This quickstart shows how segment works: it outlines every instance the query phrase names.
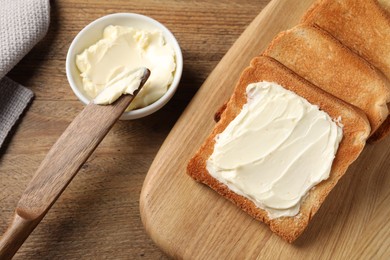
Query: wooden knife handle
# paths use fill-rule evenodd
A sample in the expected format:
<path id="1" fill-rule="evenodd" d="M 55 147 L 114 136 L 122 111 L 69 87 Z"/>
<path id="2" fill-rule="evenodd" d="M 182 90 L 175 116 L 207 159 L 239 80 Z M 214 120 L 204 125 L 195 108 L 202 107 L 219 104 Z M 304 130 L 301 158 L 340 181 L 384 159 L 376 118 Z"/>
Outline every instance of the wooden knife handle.
<path id="1" fill-rule="evenodd" d="M 113 105 L 105 107 L 92 104 L 87 105 L 83 110 L 72 122 L 53 146 L 40 165 L 32 180 L 30 181 L 17 206 L 13 220 L 10 226 L 6 232 L 2 237 L 0 243 L 0 260 L 7 259 L 11 259 L 18 249 L 38 224 L 76 174 L 79 169 L 87 159 L 108 132 L 111 127 L 123 112 L 133 98 L 133 96 L 124 96 Z"/>
<path id="2" fill-rule="evenodd" d="M 6 231 L 3 235 L 0 240 L 0 259 L 3 260 L 11 259 L 30 234 L 39 223 L 42 219 L 25 219 L 20 216 L 15 212 L 14 217 L 10 225 Z"/>

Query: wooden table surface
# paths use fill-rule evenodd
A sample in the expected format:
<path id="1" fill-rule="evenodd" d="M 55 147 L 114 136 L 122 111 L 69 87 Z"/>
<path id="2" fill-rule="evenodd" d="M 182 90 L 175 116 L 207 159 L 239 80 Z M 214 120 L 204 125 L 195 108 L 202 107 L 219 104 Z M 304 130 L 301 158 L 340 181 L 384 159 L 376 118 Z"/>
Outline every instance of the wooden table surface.
<path id="1" fill-rule="evenodd" d="M 182 80 L 175 96 L 164 108 L 152 115 L 139 120 L 118 122 L 83 167 L 78 174 L 41 223 L 18 252 L 14 259 L 73 259 L 88 258 L 99 259 L 104 258 L 127 259 L 167 259 L 161 250 L 157 248 L 145 232 L 139 216 L 139 197 L 143 181 L 150 165 L 163 141 L 186 106 L 208 75 L 245 28 L 269 1 L 265 0 L 144 0 L 140 1 L 130 0 L 52 0 L 51 23 L 47 37 L 32 50 L 9 74 L 11 78 L 35 91 L 35 99 L 14 131 L 13 135 L 0 150 L 0 234 L 4 232 L 11 218 L 14 209 L 24 189 L 51 146 L 82 108 L 82 104 L 78 101 L 68 85 L 65 72 L 65 57 L 71 41 L 84 26 L 103 15 L 120 12 L 133 12 L 151 16 L 166 25 L 174 34 L 181 45 L 184 58 L 184 68 Z"/>

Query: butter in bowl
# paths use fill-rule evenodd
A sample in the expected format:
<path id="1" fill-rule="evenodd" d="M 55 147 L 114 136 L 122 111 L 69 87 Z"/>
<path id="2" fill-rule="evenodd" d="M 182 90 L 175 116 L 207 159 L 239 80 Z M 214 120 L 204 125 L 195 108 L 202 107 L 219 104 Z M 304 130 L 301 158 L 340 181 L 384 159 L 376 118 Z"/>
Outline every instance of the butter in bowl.
<path id="1" fill-rule="evenodd" d="M 105 16 L 89 24 L 76 36 L 69 49 L 66 61 L 66 70 L 69 83 L 76 96 L 86 105 L 93 100 L 98 104 L 109 104 L 115 101 L 120 95 L 128 93 L 132 94 L 132 82 L 134 82 L 135 72 L 138 68 L 143 67 L 150 69 L 151 74 L 145 85 L 135 99 L 120 118 L 126 120 L 135 119 L 149 115 L 160 109 L 171 99 L 177 88 L 181 77 L 183 66 L 183 60 L 180 47 L 174 36 L 164 25 L 149 17 L 131 13 L 118 13 Z"/>

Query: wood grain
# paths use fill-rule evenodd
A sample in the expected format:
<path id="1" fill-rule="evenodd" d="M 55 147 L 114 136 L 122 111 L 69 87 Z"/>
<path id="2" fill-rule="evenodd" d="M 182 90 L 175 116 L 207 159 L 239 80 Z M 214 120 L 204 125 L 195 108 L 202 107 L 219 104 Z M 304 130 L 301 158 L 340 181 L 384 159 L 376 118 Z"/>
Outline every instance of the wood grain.
<path id="1" fill-rule="evenodd" d="M 176 258 L 193 259 L 357 259 L 390 259 L 390 233 L 388 221 L 390 194 L 390 177 L 389 173 L 390 139 L 375 145 L 369 145 L 331 193 L 311 222 L 302 236 L 293 244 L 289 244 L 275 235 L 263 224 L 254 220 L 234 205 L 207 187 L 196 182 L 186 175 L 186 166 L 188 161 L 209 134 L 214 125 L 213 115 L 230 95 L 241 71 L 248 65 L 250 60 L 263 49 L 277 33 L 296 24 L 313 1 L 273 0 L 245 31 L 210 75 L 182 115 L 165 141 L 152 164 L 144 183 L 140 199 L 141 215 L 147 231 L 155 242 L 169 255 Z"/>
<path id="2" fill-rule="evenodd" d="M 135 12 L 150 16 L 165 24 L 175 35 L 182 47 L 184 58 L 184 69 L 182 81 L 174 97 L 163 109 L 148 117 L 133 121 L 121 121 L 116 124 L 87 162 L 41 223 L 18 252 L 14 259 L 99 259 L 104 258 L 127 259 L 158 259 L 166 257 L 146 235 L 139 216 L 139 196 L 144 178 L 153 159 L 162 143 L 176 121 L 207 76 L 245 28 L 269 1 L 265 0 L 202 0 L 198 1 L 154 0 L 135 1 L 131 0 L 52 0 L 51 23 L 47 37 L 26 56 L 9 75 L 12 79 L 32 89 L 36 98 L 16 128 L 12 137 L 0 151 L 0 234 L 4 232 L 12 218 L 13 212 L 22 193 L 49 149 L 83 107 L 72 92 L 67 82 L 65 74 L 65 60 L 67 49 L 79 30 L 92 21 L 106 14 L 118 12 Z"/>

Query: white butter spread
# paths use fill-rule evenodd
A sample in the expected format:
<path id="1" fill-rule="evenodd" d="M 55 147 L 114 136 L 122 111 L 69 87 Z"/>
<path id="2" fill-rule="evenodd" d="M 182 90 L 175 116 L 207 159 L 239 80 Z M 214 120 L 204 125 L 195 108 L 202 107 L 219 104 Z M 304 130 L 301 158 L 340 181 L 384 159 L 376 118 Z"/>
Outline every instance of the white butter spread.
<path id="1" fill-rule="evenodd" d="M 223 132 L 216 136 L 214 150 L 207 162 L 207 169 L 212 176 L 229 187 L 232 191 L 253 201 L 257 207 L 266 210 L 270 219 L 286 216 L 294 216 L 299 213 L 300 205 L 308 191 L 316 185 L 329 177 L 334 158 L 343 135 L 341 126 L 332 120 L 328 114 L 311 104 L 305 99 L 275 83 L 267 82 L 260 82 L 248 85 L 247 90 L 247 102 L 237 116 L 226 128 Z"/>
<path id="2" fill-rule="evenodd" d="M 142 67 L 148 68 L 151 72 L 150 76 L 144 86 L 133 101 L 127 111 L 132 109 L 141 108 L 153 103 L 164 95 L 172 82 L 174 73 L 176 68 L 175 55 L 174 51 L 171 45 L 165 41 L 161 31 L 151 31 L 139 30 L 131 27 L 117 26 L 110 25 L 104 29 L 103 38 L 96 43 L 89 47 L 76 57 L 76 64 L 81 73 L 84 91 L 92 100 L 105 89 L 110 87 L 110 83 L 114 80 L 120 78 L 123 84 L 132 80 L 126 78 L 136 69 Z M 105 91 L 106 97 L 99 96 L 103 100 L 113 102 L 120 96 L 118 92 L 113 91 Z M 99 100 L 94 101 L 96 104 Z"/>

